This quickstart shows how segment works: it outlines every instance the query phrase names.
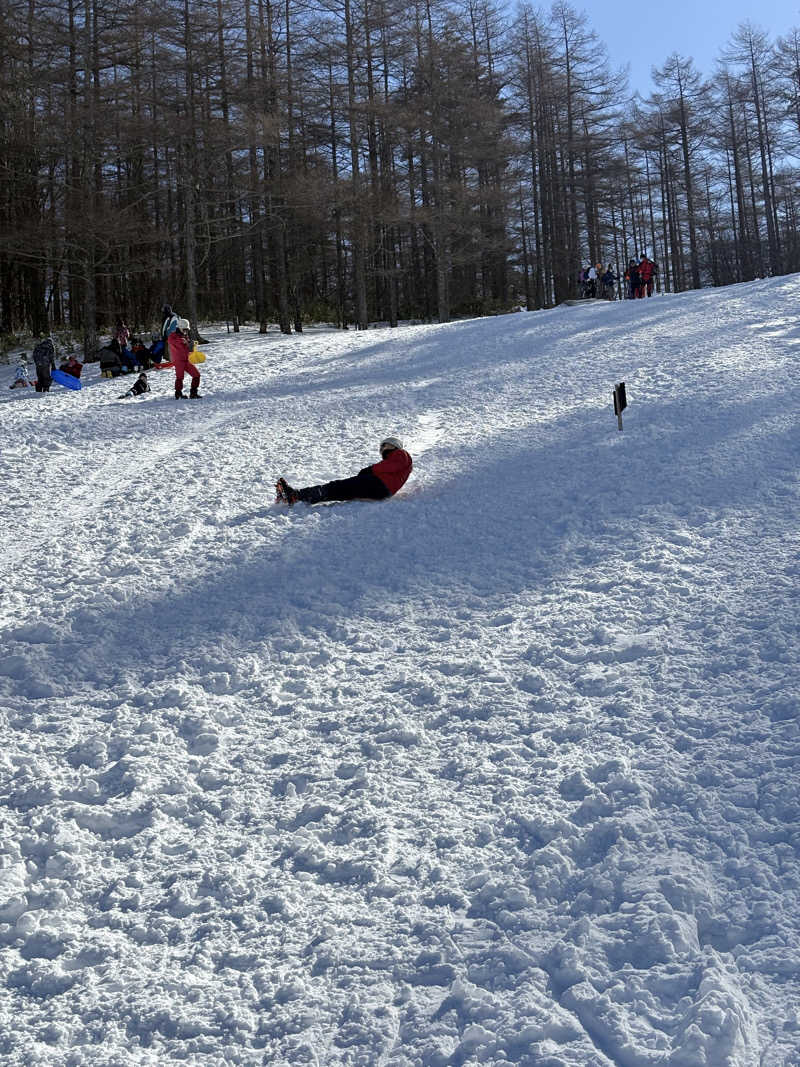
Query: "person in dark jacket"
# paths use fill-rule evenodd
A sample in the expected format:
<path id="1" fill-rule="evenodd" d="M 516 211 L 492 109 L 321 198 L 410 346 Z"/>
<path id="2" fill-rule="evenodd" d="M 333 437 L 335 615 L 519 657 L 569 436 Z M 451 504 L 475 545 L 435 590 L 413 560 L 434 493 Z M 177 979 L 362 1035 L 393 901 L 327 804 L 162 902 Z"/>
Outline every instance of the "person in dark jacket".
<path id="1" fill-rule="evenodd" d="M 602 294 L 605 299 L 614 300 L 614 288 L 616 281 L 616 277 L 613 271 L 611 263 L 609 264 L 607 270 L 603 273 L 601 278 L 602 288 Z"/>
<path id="2" fill-rule="evenodd" d="M 119 376 L 122 372 L 122 364 L 116 350 L 110 344 L 100 350 L 100 367 L 101 377 L 106 378 L 111 378 Z"/>
<path id="3" fill-rule="evenodd" d="M 48 392 L 52 382 L 51 373 L 55 368 L 55 346 L 52 338 L 48 337 L 36 344 L 33 353 L 33 359 L 36 369 L 37 378 L 35 387 L 37 392 Z"/>
<path id="4" fill-rule="evenodd" d="M 276 500 L 292 505 L 298 500 L 311 504 L 332 501 L 344 501 L 357 499 L 382 500 L 394 495 L 405 483 L 412 471 L 413 465 L 411 456 L 404 450 L 402 441 L 398 437 L 388 436 L 381 441 L 379 448 L 381 461 L 363 468 L 353 477 L 295 490 L 281 477 L 276 484 Z"/>
<path id="5" fill-rule="evenodd" d="M 162 324 L 160 336 L 164 344 L 165 352 L 169 336 L 179 328 L 179 317 L 168 303 L 162 307 Z"/>
<path id="6" fill-rule="evenodd" d="M 629 299 L 636 299 L 640 294 L 641 281 L 639 269 L 634 259 L 630 259 L 626 275 L 629 291 L 628 293 Z"/>
<path id="7" fill-rule="evenodd" d="M 141 372 L 133 386 L 123 394 L 117 398 L 120 399 L 142 395 L 143 393 L 151 391 L 149 385 L 147 376 L 145 372 Z"/>

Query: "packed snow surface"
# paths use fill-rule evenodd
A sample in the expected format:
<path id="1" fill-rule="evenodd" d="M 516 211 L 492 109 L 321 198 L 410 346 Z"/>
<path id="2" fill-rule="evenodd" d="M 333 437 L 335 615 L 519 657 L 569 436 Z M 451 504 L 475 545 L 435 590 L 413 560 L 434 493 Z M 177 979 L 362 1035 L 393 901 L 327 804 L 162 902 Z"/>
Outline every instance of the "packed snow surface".
<path id="1" fill-rule="evenodd" d="M 104 380 L 88 365 L 82 392 L 9 390 L 11 367 L 1 377 L 2 566 L 0 610 L 0 1059 L 7 1065 L 258 1064 L 591 1067 L 773 1067 L 800 1064 L 800 594 L 800 278 L 792 276 L 719 290 L 438 325 L 297 335 L 210 332 L 200 402 L 174 402 L 171 372 L 152 372 L 153 395 L 118 401 L 131 379 Z M 351 474 L 377 458 L 378 440 L 399 433 L 414 458 L 414 475 L 391 501 L 286 508 L 273 502 L 277 474 L 300 486 Z M 621 433 L 613 412 L 612 387 L 624 379 L 629 401 Z"/>

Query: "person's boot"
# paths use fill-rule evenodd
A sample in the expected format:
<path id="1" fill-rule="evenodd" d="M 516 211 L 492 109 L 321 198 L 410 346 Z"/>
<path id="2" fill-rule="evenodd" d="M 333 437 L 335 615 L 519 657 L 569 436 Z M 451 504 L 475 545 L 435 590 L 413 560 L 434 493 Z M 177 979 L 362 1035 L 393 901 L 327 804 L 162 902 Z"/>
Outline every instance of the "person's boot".
<path id="1" fill-rule="evenodd" d="M 175 399 L 184 399 L 188 397 L 183 393 L 182 389 L 175 387 Z"/>
<path id="2" fill-rule="evenodd" d="M 190 390 L 189 399 L 197 399 L 202 398 L 202 395 L 198 393 L 199 385 L 199 376 L 192 379 Z"/>

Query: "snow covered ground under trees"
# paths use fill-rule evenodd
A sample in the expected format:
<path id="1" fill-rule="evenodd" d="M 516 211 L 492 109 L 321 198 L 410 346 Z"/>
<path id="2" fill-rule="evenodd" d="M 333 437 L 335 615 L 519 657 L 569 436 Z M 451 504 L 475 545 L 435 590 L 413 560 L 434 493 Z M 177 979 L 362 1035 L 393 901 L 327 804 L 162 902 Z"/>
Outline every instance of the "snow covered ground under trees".
<path id="1" fill-rule="evenodd" d="M 448 324 L 296 336 L 211 333 L 200 403 L 174 402 L 170 372 L 153 373 L 154 395 L 118 402 L 131 378 L 107 382 L 88 366 L 82 392 L 9 390 L 12 368 L 0 371 L 2 565 L 0 685 L 0 1057 L 5 1065 L 262 1064 L 586 1067 L 773 1067 L 800 1064 L 800 469 L 800 277 L 791 276 L 718 290 Z M 404 436 L 415 473 L 392 501 L 288 508 L 273 504 L 275 475 L 301 485 L 356 472 L 388 432 Z M 621 434 L 612 410 L 612 386 L 625 379 L 629 401 Z"/>

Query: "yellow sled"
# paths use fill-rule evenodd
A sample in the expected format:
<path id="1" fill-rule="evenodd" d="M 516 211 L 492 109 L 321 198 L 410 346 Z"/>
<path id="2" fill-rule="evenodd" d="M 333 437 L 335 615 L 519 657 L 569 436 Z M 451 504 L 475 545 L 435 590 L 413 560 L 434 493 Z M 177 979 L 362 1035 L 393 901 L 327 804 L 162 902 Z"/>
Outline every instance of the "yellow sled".
<path id="1" fill-rule="evenodd" d="M 194 364 L 199 364 L 205 362 L 206 358 L 205 354 L 202 351 L 196 350 L 189 354 L 189 361 Z"/>

